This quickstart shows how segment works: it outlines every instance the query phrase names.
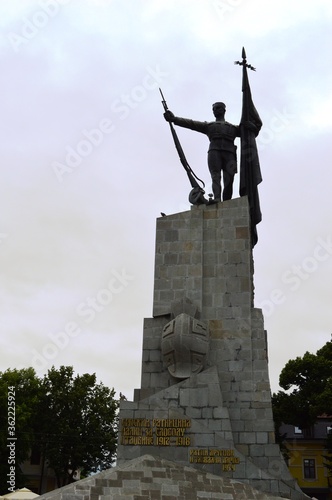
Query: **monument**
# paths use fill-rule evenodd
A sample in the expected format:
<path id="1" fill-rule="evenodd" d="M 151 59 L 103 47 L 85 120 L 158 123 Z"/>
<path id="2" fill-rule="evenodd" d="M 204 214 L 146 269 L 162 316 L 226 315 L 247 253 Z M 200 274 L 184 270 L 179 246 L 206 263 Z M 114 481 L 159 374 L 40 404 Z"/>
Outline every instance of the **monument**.
<path id="1" fill-rule="evenodd" d="M 267 339 L 261 310 L 254 307 L 253 248 L 257 241 L 256 225 L 261 219 L 257 187 L 261 178 L 255 138 L 262 124 L 252 101 L 247 72 L 246 56 L 243 48 L 241 65 L 243 69 L 243 111 L 239 127 L 224 121 L 225 104 L 214 103 L 215 122 L 200 122 L 179 118 L 169 111 L 164 98 L 165 118 L 169 123 L 180 159 L 187 172 L 192 188 L 189 198 L 192 203 L 191 210 L 157 218 L 156 234 L 153 317 L 144 319 L 141 386 L 134 394 L 134 401 L 121 401 L 119 420 L 118 463 L 121 468 L 129 461 L 148 455 L 230 480 L 248 484 L 265 494 L 298 500 L 306 498 L 290 475 L 275 439 L 268 368 Z M 189 167 L 172 123 L 207 134 L 210 140 L 209 161 L 214 197 L 207 200 L 198 179 Z M 241 136 L 240 197 L 233 199 L 229 197 L 236 168 L 234 142 L 236 136 Z M 223 202 L 220 185 L 221 173 L 224 181 Z"/>
<path id="2" fill-rule="evenodd" d="M 181 163 L 187 174 L 192 188 L 188 197 L 192 205 L 191 210 L 157 218 L 156 235 L 153 317 L 144 319 L 141 385 L 134 393 L 134 400 L 120 402 L 117 466 L 41 497 L 50 500 L 146 499 L 163 500 L 184 500 L 202 498 L 256 500 L 306 499 L 288 470 L 275 439 L 268 368 L 267 341 L 262 311 L 254 307 L 253 248 L 257 241 L 256 226 L 261 219 L 257 185 L 262 181 L 255 139 L 262 123 L 252 101 L 247 72 L 248 66 L 244 49 L 240 64 L 243 69 L 243 108 L 240 125 L 236 126 L 225 121 L 225 106 L 223 102 L 214 103 L 213 110 L 216 120 L 212 122 L 197 122 L 177 117 L 168 110 L 164 97 L 165 118 L 168 122 Z M 210 141 L 208 166 L 211 174 L 213 196 L 205 197 L 204 184 L 194 173 L 188 164 L 173 124 L 186 127 L 207 134 Z M 241 140 L 240 179 L 240 198 L 231 199 L 234 175 L 237 167 L 234 139 L 237 135 Z M 222 197 L 221 178 L 224 186 Z"/>

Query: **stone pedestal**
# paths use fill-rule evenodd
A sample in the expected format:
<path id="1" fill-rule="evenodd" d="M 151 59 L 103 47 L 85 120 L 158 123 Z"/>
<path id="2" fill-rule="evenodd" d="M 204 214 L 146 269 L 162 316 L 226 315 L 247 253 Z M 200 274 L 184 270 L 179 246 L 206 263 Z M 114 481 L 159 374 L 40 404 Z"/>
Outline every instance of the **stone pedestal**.
<path id="1" fill-rule="evenodd" d="M 297 500 L 305 497 L 292 479 L 275 441 L 268 368 L 266 333 L 261 310 L 253 307 L 253 262 L 250 238 L 250 221 L 247 197 L 207 206 L 194 206 L 188 211 L 157 219 L 153 317 L 144 320 L 142 371 L 141 387 L 135 391 L 133 402 L 121 402 L 118 453 L 118 461 L 120 465 L 131 459 L 148 454 L 250 484 L 259 490 Z"/>

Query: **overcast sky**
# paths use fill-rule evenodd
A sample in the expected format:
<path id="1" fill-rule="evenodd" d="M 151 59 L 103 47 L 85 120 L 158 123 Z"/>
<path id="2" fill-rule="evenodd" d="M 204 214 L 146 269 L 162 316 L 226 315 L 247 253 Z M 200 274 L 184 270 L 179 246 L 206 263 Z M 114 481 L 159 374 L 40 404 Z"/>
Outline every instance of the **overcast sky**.
<path id="1" fill-rule="evenodd" d="M 238 125 L 241 113 L 241 67 L 234 65 L 244 45 L 249 63 L 258 69 L 249 75 L 253 99 L 264 124 L 258 142 L 263 181 L 259 188 L 263 220 L 258 227 L 259 241 L 255 248 L 255 306 L 263 308 L 268 336 L 271 386 L 277 391 L 279 373 L 289 359 L 317 350 L 330 339 L 332 330 L 331 285 L 332 257 L 331 198 L 331 155 L 332 93 L 331 38 L 332 4 L 329 0 L 218 0 L 1 0 L 0 7 L 1 182 L 0 255 L 1 351 L 0 370 L 33 366 L 41 376 L 52 366 L 72 365 L 78 373 L 95 372 L 99 381 L 132 399 L 134 388 L 139 388 L 143 318 L 152 316 L 155 222 L 161 211 L 170 214 L 188 210 L 189 182 L 177 156 L 163 115 L 158 86 L 162 87 L 170 109 L 177 115 L 200 120 L 212 120 L 211 103 L 222 99 L 227 105 L 226 119 Z M 208 193 L 212 189 L 206 163 L 207 137 L 192 131 L 177 129 L 191 167 L 206 183 Z M 238 197 L 238 180 L 234 196 Z"/>

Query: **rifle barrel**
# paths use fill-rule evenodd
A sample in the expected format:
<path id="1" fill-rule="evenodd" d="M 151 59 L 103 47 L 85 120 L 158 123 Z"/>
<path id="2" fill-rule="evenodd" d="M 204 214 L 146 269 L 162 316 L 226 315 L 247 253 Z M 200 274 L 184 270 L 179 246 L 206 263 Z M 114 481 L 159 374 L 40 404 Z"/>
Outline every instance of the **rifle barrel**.
<path id="1" fill-rule="evenodd" d="M 165 111 L 169 110 L 168 109 L 168 108 L 165 98 L 161 89 L 160 87 L 159 89 L 162 99 L 162 103 L 164 107 Z"/>

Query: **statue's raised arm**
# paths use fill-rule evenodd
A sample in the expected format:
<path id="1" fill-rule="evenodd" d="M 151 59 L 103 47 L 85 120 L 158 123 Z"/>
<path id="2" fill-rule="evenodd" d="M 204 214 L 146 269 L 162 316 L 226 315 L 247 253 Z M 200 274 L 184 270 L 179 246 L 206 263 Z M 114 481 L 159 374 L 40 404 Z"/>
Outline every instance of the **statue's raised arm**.
<path id="1" fill-rule="evenodd" d="M 165 119 L 169 122 L 181 127 L 187 128 L 207 135 L 210 142 L 208 152 L 208 167 L 211 175 L 213 195 L 214 195 L 213 201 L 217 202 L 221 201 L 221 197 L 224 201 L 232 198 L 234 177 L 237 169 L 236 147 L 234 143 L 235 138 L 240 136 L 240 127 L 225 121 L 226 105 L 221 102 L 215 102 L 212 107 L 212 111 L 215 117 L 214 121 L 208 122 L 197 121 L 190 119 L 178 117 L 168 110 L 164 114 Z M 223 176 L 223 192 L 221 186 L 221 180 Z"/>

